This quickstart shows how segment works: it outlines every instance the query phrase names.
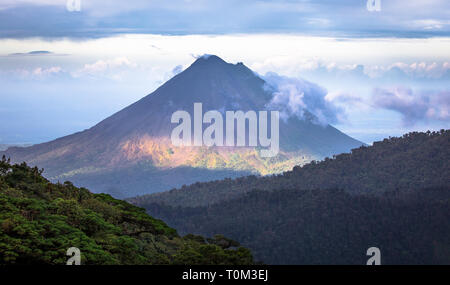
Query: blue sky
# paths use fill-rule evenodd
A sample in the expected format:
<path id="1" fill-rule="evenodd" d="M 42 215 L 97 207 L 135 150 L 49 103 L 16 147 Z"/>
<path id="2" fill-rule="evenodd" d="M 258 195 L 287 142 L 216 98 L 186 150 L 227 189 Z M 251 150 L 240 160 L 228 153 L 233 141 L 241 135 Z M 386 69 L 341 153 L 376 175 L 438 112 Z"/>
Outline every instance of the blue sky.
<path id="1" fill-rule="evenodd" d="M 267 79 L 276 77 L 280 90 L 289 90 L 289 96 L 301 96 L 306 80 L 316 84 L 320 101 L 329 122 L 345 132 L 367 143 L 414 130 L 450 128 L 450 2 L 439 0 L 381 1 L 381 11 L 369 12 L 365 0 L 327 1 L 205 1 L 201 0 L 147 1 L 140 0 L 128 1 L 81 0 L 80 11 L 69 11 L 66 0 L 1 0 L 0 6 L 0 143 L 39 143 L 88 128 L 108 116 L 148 94 L 176 73 L 185 68 L 200 54 L 215 54 L 230 62 L 242 62 Z"/>

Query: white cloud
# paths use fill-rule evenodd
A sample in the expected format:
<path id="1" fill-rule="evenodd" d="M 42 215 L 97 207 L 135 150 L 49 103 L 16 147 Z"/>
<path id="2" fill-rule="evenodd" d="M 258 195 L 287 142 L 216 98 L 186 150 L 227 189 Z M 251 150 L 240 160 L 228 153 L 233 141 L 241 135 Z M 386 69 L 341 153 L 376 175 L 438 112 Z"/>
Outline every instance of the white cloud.
<path id="1" fill-rule="evenodd" d="M 62 68 L 58 66 L 53 66 L 55 67 L 45 68 L 39 67 L 34 69 L 32 72 L 33 75 L 38 76 L 45 76 L 55 74 L 62 72 Z"/>
<path id="2" fill-rule="evenodd" d="M 3 9 L 11 8 L 24 5 L 28 5 L 33 4 L 31 5 L 50 6 L 58 6 L 65 7 L 67 0 L 3 0 L 1 1 L 0 2 L 0 10 Z"/>
<path id="3" fill-rule="evenodd" d="M 118 57 L 111 59 L 103 60 L 99 60 L 93 63 L 89 64 L 85 64 L 83 68 L 76 71 L 72 73 L 72 76 L 77 77 L 84 76 L 82 75 L 95 76 L 108 77 L 119 81 L 122 77 L 122 75 L 126 70 L 136 68 L 138 64 L 131 62 L 128 58 L 124 57 Z"/>
<path id="4" fill-rule="evenodd" d="M 327 90 L 318 85 L 302 79 L 300 78 L 292 78 L 281 76 L 275 73 L 267 73 L 263 78 L 267 84 L 266 89 L 272 92 L 273 96 L 272 99 L 268 105 L 268 108 L 275 108 L 280 111 L 280 118 L 286 120 L 292 116 L 296 116 L 301 119 L 306 119 L 305 111 L 308 111 L 317 117 L 318 121 L 314 122 L 324 125 L 330 123 L 334 123 L 338 121 L 338 117 L 342 113 L 341 109 L 333 105 L 330 101 L 326 100 Z"/>
<path id="5" fill-rule="evenodd" d="M 108 60 L 99 60 L 92 64 L 85 64 L 84 67 L 81 72 L 90 73 L 94 73 L 106 71 L 106 70 L 115 68 L 124 67 L 136 67 L 136 63 L 132 63 L 125 57 L 118 57 L 120 58 L 116 58 Z"/>
<path id="6" fill-rule="evenodd" d="M 369 67 L 369 73 L 373 74 L 377 74 L 377 77 L 381 76 L 384 74 L 389 74 L 389 70 L 390 71 L 397 69 L 401 70 L 407 76 L 413 79 L 416 78 L 426 78 L 430 79 L 435 78 L 440 78 L 443 76 L 445 76 L 450 69 L 450 62 L 448 61 L 438 62 L 434 61 L 430 62 L 420 61 L 415 62 L 408 63 L 402 62 L 397 62 L 387 66 L 379 66 Z"/>
<path id="7" fill-rule="evenodd" d="M 59 75 L 64 73 L 64 70 L 59 66 L 53 66 L 49 67 L 45 67 L 23 68 L 19 68 L 11 70 L 5 71 L 1 71 L 0 74 L 1 74 L 6 78 L 11 75 L 15 78 L 18 78 L 26 80 L 27 79 L 44 79 L 49 77 L 50 76 Z"/>
<path id="8" fill-rule="evenodd" d="M 416 20 L 412 21 L 412 26 L 419 29 L 428 30 L 440 30 L 449 25 L 450 25 L 450 21 L 443 20 L 429 19 L 424 19 L 420 20 Z"/>
<path id="9" fill-rule="evenodd" d="M 445 121 L 450 119 L 450 91 L 430 91 L 414 92 L 411 88 L 397 87 L 385 89 L 381 88 L 376 88 L 373 93 L 372 98 L 374 106 L 383 108 L 395 111 L 401 114 L 403 118 L 403 122 L 405 126 L 411 126 L 422 120 L 441 120 Z"/>

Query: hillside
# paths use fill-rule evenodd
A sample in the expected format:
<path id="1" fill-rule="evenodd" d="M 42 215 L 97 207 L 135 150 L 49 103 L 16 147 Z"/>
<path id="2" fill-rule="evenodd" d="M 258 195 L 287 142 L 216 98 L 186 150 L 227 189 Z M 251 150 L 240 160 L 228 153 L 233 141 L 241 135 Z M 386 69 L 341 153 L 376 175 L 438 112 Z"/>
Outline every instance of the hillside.
<path id="1" fill-rule="evenodd" d="M 450 185 L 450 130 L 443 130 L 439 132 L 410 133 L 398 138 L 390 138 L 379 142 L 375 142 L 372 146 L 355 149 L 350 153 L 341 154 L 318 162 L 314 161 L 304 166 L 297 166 L 291 171 L 287 171 L 280 175 L 261 177 L 252 176 L 235 179 L 228 179 L 204 183 L 198 183 L 162 193 L 137 197 L 129 200 L 133 203 L 144 207 L 148 204 L 155 203 L 173 206 L 204 206 L 239 197 L 245 193 L 254 190 L 303 189 L 301 190 L 338 188 L 354 194 L 381 194 L 387 191 L 409 190 Z"/>
<path id="2" fill-rule="evenodd" d="M 374 246 L 380 248 L 382 264 L 450 264 L 450 187 L 442 187 L 417 190 L 392 196 L 378 197 L 363 195 L 353 196 L 339 189 L 315 190 L 280 190 L 272 192 L 254 190 L 239 198 L 206 207 L 174 207 L 157 204 L 146 204 L 147 212 L 164 219 L 173 227 L 182 232 L 191 232 L 195 234 L 210 235 L 222 233 L 250 248 L 256 259 L 268 264 L 347 264 L 364 265 L 368 258 L 366 254 L 367 249 Z"/>
<path id="3" fill-rule="evenodd" d="M 277 176 L 230 179 L 206 183 L 199 183 L 163 193 L 133 198 L 131 202 L 147 209 L 149 214 L 163 219 L 171 226 L 182 232 L 209 235 L 220 233 L 238 241 L 245 246 L 251 249 L 257 259 L 270 264 L 364 264 L 367 259 L 366 250 L 373 246 L 378 247 L 382 254 L 382 264 L 450 264 L 450 166 L 450 130 L 443 130 L 439 132 L 411 133 L 399 138 L 389 138 L 370 146 L 353 150 L 351 154 L 342 154 L 320 162 L 314 162 Z"/>
<path id="4" fill-rule="evenodd" d="M 12 165 L 4 157 L 0 162 L 0 264 L 65 264 L 68 258 L 65 253 L 69 247 L 80 248 L 82 264 L 225 264 L 232 265 L 253 263 L 252 254 L 243 247 L 236 248 L 239 244 L 220 235 L 207 239 L 200 236 L 188 235 L 181 238 L 175 230 L 169 227 L 162 221 L 147 215 L 144 210 L 123 201 L 117 200 L 106 194 L 94 194 L 83 188 L 78 188 L 68 181 L 63 184 L 53 184 L 41 176 L 42 170 L 28 167 L 25 163 Z"/>
<path id="5" fill-rule="evenodd" d="M 346 135 L 330 125 L 319 124 L 317 118 L 307 110 L 303 110 L 304 117 L 293 116 L 285 120 L 280 120 L 280 152 L 276 157 L 270 158 L 261 157 L 257 147 L 173 147 L 170 138 L 171 132 L 175 125 L 171 123 L 171 116 L 175 111 L 184 110 L 193 115 L 194 102 L 203 103 L 203 110 L 236 111 L 259 111 L 267 109 L 275 91 L 270 89 L 265 81 L 242 63 L 233 64 L 227 63 L 218 57 L 213 55 L 199 58 L 189 67 L 166 82 L 152 93 L 86 130 L 48 142 L 27 147 L 12 147 L 1 153 L 11 158 L 14 163 L 26 162 L 31 165 L 38 165 L 45 169 L 44 176 L 55 182 L 69 180 L 79 186 L 88 187 L 96 192 L 105 192 L 120 198 L 162 191 L 192 183 L 247 175 L 251 173 L 264 175 L 289 170 L 295 165 L 302 165 L 314 159 L 321 159 L 326 156 L 349 151 L 363 144 Z M 305 81 L 305 92 L 312 92 L 318 88 L 315 84 Z"/>

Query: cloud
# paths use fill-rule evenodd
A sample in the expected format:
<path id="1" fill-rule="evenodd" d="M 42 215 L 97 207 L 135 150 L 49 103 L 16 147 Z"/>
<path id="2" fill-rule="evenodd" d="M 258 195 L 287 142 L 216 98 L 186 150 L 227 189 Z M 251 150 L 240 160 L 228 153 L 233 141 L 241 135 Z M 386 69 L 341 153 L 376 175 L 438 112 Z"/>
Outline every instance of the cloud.
<path id="1" fill-rule="evenodd" d="M 172 74 L 174 76 L 182 72 L 183 70 L 183 66 L 181 65 L 177 65 L 174 69 L 173 67 Z"/>
<path id="2" fill-rule="evenodd" d="M 32 72 L 33 75 L 38 76 L 46 76 L 60 73 L 61 71 L 62 73 L 62 68 L 58 66 L 54 66 L 54 67 L 47 68 L 43 68 L 39 67 L 34 69 Z"/>
<path id="3" fill-rule="evenodd" d="M 20 6 L 28 5 L 43 6 L 60 6 L 64 5 L 68 1 L 66 0 L 2 0 L 0 3 L 0 10 L 3 9 L 8 9 Z"/>
<path id="4" fill-rule="evenodd" d="M 82 72 L 91 73 L 103 72 L 104 71 L 110 69 L 127 66 L 128 67 L 132 67 L 136 66 L 135 64 L 130 62 L 127 57 L 119 57 L 114 59 L 106 60 L 99 60 L 92 64 L 85 64 L 83 70 L 82 68 Z"/>
<path id="5" fill-rule="evenodd" d="M 363 106 L 364 104 L 364 99 L 361 97 L 355 94 L 348 92 L 344 92 L 334 91 L 336 92 L 331 92 L 326 95 L 325 99 L 330 102 L 337 102 L 345 104 Z"/>
<path id="6" fill-rule="evenodd" d="M 208 53 L 202 54 L 195 54 L 191 53 L 190 56 L 195 59 L 207 59 L 212 56 L 214 55 L 211 54 L 206 54 Z"/>
<path id="7" fill-rule="evenodd" d="M 72 13 L 66 10 L 66 0 L 1 0 L 0 5 L 0 37 L 10 38 L 33 37 L 59 37 L 94 38 L 126 33 L 183 34 L 273 33 L 301 33 L 319 35 L 339 35 L 355 37 L 378 37 L 382 36 L 411 37 L 450 36 L 450 28 L 448 17 L 450 6 L 449 2 L 443 0 L 425 1 L 383 0 L 382 13 L 371 13 L 366 11 L 366 0 L 346 0 L 336 1 L 324 0 L 310 1 L 306 0 L 298 1 L 275 0 L 271 1 L 259 0 L 240 1 L 234 0 L 173 0 L 169 1 L 159 0 L 150 1 L 140 0 L 130 2 L 115 0 L 81 0 L 82 12 Z"/>
<path id="8" fill-rule="evenodd" d="M 450 25 L 450 21 L 448 20 L 443 20 L 427 19 L 423 19 L 421 20 L 416 20 L 412 21 L 412 26 L 413 26 L 419 29 L 428 30 L 441 30 L 445 27 L 449 26 Z"/>
<path id="9" fill-rule="evenodd" d="M 11 80 L 20 79 L 22 80 L 35 79 L 39 80 L 44 79 L 53 79 L 57 76 L 63 76 L 67 75 L 63 68 L 59 66 L 53 66 L 45 67 L 40 66 L 32 68 L 19 68 L 11 70 L 6 71 L 0 71 L 0 75 L 4 78 L 1 79 Z"/>
<path id="10" fill-rule="evenodd" d="M 253 64 L 252 67 L 258 70 L 273 71 L 275 70 L 290 74 L 299 74 L 313 76 L 313 82 L 318 77 L 327 77 L 327 79 L 355 79 L 361 81 L 367 81 L 373 79 L 386 79 L 390 80 L 397 79 L 408 79 L 412 80 L 419 79 L 438 79 L 446 77 L 450 69 L 450 62 L 443 58 L 432 61 L 421 61 L 420 57 L 416 56 L 417 60 L 408 62 L 400 61 L 388 61 L 383 64 L 375 63 L 352 63 L 352 59 L 347 62 L 336 62 L 331 59 L 327 59 L 311 56 L 307 58 L 299 58 L 293 55 L 287 56 L 273 56 Z M 353 60 L 366 61 L 370 57 L 366 56 Z M 414 42 L 411 42 L 411 48 L 414 48 Z M 399 56 L 393 56 L 394 59 Z M 436 46 L 436 49 L 441 48 Z"/>
<path id="11" fill-rule="evenodd" d="M 275 70 L 290 74 L 300 74 L 304 77 L 316 82 L 320 80 L 332 81 L 351 80 L 363 83 L 375 82 L 379 85 L 384 81 L 390 82 L 407 80 L 412 82 L 420 80 L 433 82 L 440 79 L 447 80 L 450 78 L 450 62 L 444 59 L 433 61 L 424 61 L 418 60 L 409 62 L 397 61 L 386 63 L 384 65 L 369 63 L 364 64 L 358 63 L 338 63 L 332 60 L 326 60 L 312 57 L 304 59 L 302 58 L 298 59 L 293 56 L 285 57 L 276 57 L 276 56 L 257 63 L 252 65 L 255 69 L 271 71 Z M 362 58 L 363 61 L 368 58 Z"/>
<path id="12" fill-rule="evenodd" d="M 376 107 L 383 108 L 395 111 L 401 114 L 403 119 L 403 124 L 406 126 L 411 126 L 420 121 L 429 120 L 440 120 L 445 121 L 450 119 L 450 91 L 432 91 L 414 92 L 411 88 L 397 87 L 388 89 L 378 88 L 374 89 L 372 96 L 373 105 Z"/>
<path id="13" fill-rule="evenodd" d="M 397 62 L 385 67 L 380 66 L 376 66 L 370 67 L 371 71 L 375 77 L 393 78 L 404 79 L 408 78 L 411 79 L 439 79 L 445 77 L 450 69 L 450 62 L 446 61 L 438 62 L 434 62 L 417 61 L 412 63 Z"/>
<path id="14" fill-rule="evenodd" d="M 263 78 L 266 82 L 266 89 L 272 93 L 273 97 L 268 105 L 269 108 L 275 108 L 280 111 L 280 118 L 286 120 L 292 116 L 296 116 L 301 119 L 306 119 L 306 111 L 312 113 L 318 120 L 314 122 L 324 125 L 330 123 L 336 123 L 343 110 L 334 105 L 326 99 L 327 94 L 327 90 L 315 84 L 300 78 L 291 78 L 279 75 L 275 73 L 267 73 Z"/>
<path id="15" fill-rule="evenodd" d="M 43 51 L 32 51 L 24 53 L 14 53 L 8 55 L 10 56 L 34 56 L 51 55 L 55 53 L 49 51 L 45 51 L 41 50 Z"/>
<path id="16" fill-rule="evenodd" d="M 92 76 L 109 77 L 113 79 L 120 80 L 124 71 L 131 68 L 136 68 L 137 64 L 131 61 L 126 57 L 118 57 L 111 59 L 103 60 L 99 60 L 93 63 L 89 64 L 85 64 L 83 68 L 72 73 L 73 77 L 79 77 L 85 75 Z"/>

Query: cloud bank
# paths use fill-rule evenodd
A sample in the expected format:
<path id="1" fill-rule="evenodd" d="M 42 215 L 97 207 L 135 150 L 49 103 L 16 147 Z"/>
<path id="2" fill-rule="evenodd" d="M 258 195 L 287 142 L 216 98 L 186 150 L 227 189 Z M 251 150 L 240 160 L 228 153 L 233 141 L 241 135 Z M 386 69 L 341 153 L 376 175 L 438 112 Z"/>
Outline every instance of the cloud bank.
<path id="1" fill-rule="evenodd" d="M 5 0 L 0 2 L 0 37 L 12 38 L 33 37 L 59 37 L 94 38 L 124 33 L 183 34 L 271 33 L 301 33 L 319 35 L 343 35 L 371 37 L 389 36 L 400 37 L 429 37 L 450 35 L 450 23 L 448 19 L 450 4 L 447 0 L 382 0 L 382 12 L 370 13 L 366 7 L 366 0 L 343 0 L 339 1 L 321 0 L 314 1 L 258 0 L 241 1 L 235 0 L 173 0 L 169 1 L 159 0 L 150 1 L 138 0 L 131 1 L 109 0 L 81 0 L 81 12 L 71 12 L 66 9 L 66 0 Z"/>
<path id="2" fill-rule="evenodd" d="M 440 120 L 445 121 L 450 120 L 450 91 L 432 91 L 414 92 L 411 88 L 398 87 L 389 89 L 375 88 L 372 97 L 374 106 L 395 111 L 401 114 L 403 119 L 403 124 L 406 126 L 411 126 L 419 121 L 428 120 Z"/>
<path id="3" fill-rule="evenodd" d="M 280 110 L 280 118 L 286 120 L 292 116 L 296 116 L 301 119 L 308 119 L 307 112 L 311 113 L 316 117 L 313 121 L 316 123 L 323 125 L 329 124 L 337 122 L 339 117 L 343 111 L 326 99 L 327 94 L 327 90 L 318 85 L 302 79 L 300 78 L 291 78 L 279 75 L 275 73 L 267 73 L 263 78 L 266 82 L 266 89 L 272 93 L 273 97 L 267 107 Z"/>

